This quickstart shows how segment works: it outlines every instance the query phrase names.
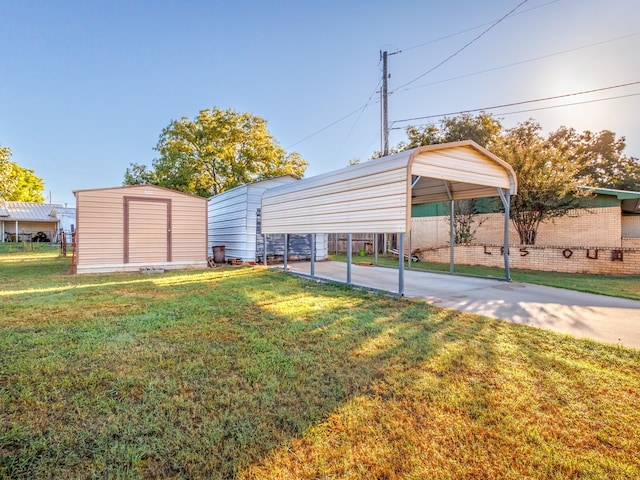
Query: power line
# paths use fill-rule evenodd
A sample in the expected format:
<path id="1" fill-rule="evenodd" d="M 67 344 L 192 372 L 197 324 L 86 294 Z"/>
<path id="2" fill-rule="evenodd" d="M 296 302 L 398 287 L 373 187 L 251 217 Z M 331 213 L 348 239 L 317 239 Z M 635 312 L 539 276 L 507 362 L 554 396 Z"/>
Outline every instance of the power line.
<path id="1" fill-rule="evenodd" d="M 538 111 L 547 110 L 557 108 L 587 104 L 619 99 L 640 96 L 640 93 L 630 94 L 604 98 L 600 99 L 586 100 L 587 101 L 569 103 L 557 105 L 527 109 L 509 112 L 501 112 L 496 115 L 503 116 Z M 437 124 L 434 122 L 429 122 L 425 123 L 417 124 L 414 127 L 433 125 Z M 390 130 L 400 130 L 405 127 L 395 127 Z M 460 113 L 469 113 L 467 111 Z"/>
<path id="2" fill-rule="evenodd" d="M 341 150 L 355 128 L 355 127 L 360 120 L 363 114 L 366 109 L 371 103 L 370 103 L 373 97 L 377 92 L 382 80 L 379 80 L 376 86 L 365 104 L 359 109 L 360 113 L 354 122 L 349 131 L 340 145 L 337 151 Z"/>
<path id="3" fill-rule="evenodd" d="M 399 50 L 390 54 L 395 54 L 407 52 L 422 47 L 466 33 L 491 24 L 495 21 L 491 21 L 478 25 L 441 37 L 419 44 Z M 533 10 L 541 8 L 551 4 L 559 2 L 561 0 L 551 0 L 551 1 L 522 11 L 510 16 L 520 15 L 528 12 Z"/>
<path id="4" fill-rule="evenodd" d="M 510 103 L 487 107 L 459 111 L 442 114 L 423 116 L 393 121 L 392 123 L 410 122 L 417 120 L 424 120 L 433 118 L 437 118 L 467 113 L 491 110 L 519 105 L 520 105 L 545 101 L 592 93 L 631 86 L 640 84 L 640 81 L 636 81 L 617 85 L 577 92 L 554 96 L 547 97 L 536 99 Z M 393 130 L 402 128 L 400 127 L 396 127 Z M 581 103 L 589 103 L 588 101 Z M 623 98 L 621 97 L 613 97 L 616 98 Z"/>
<path id="5" fill-rule="evenodd" d="M 501 113 L 498 115 L 509 115 L 529 112 L 534 111 L 546 110 L 556 108 L 594 103 L 618 99 L 631 97 L 640 96 L 640 93 L 633 93 L 635 94 L 630 94 L 611 97 L 605 97 L 607 98 L 589 100 L 558 105 L 552 106 L 542 107 L 510 112 Z"/>
<path id="6" fill-rule="evenodd" d="M 370 104 L 368 103 L 345 115 L 333 122 L 317 131 L 286 147 L 286 151 L 293 147 L 319 134 L 344 120 L 357 113 Z"/>
<path id="7" fill-rule="evenodd" d="M 573 106 L 612 100 L 631 97 L 640 96 L 640 93 L 635 93 L 633 94 L 623 95 L 590 100 L 550 106 L 528 109 L 521 110 L 509 112 L 503 112 L 496 114 L 502 116 L 524 113 L 536 111 L 547 110 L 556 108 L 560 108 L 569 106 Z M 435 125 L 435 122 L 427 122 L 429 123 L 418 124 L 413 126 L 420 126 Z M 402 129 L 402 127 L 396 127 L 391 130 L 398 130 Z"/>
<path id="8" fill-rule="evenodd" d="M 518 9 L 521 6 L 529 0 L 522 0 L 519 4 L 499 19 L 493 23 L 486 29 L 478 35 L 473 39 L 460 48 L 455 52 L 430 69 L 426 72 L 422 74 L 410 81 L 397 87 L 396 90 L 403 88 L 411 84 L 427 75 L 446 63 L 452 59 L 464 50 L 483 36 Z"/>
<path id="9" fill-rule="evenodd" d="M 510 67 L 548 58 L 600 45 L 640 35 L 640 32 L 635 32 L 630 34 L 598 42 L 577 47 L 524 60 L 475 72 L 457 76 L 404 89 L 402 91 L 407 91 L 443 83 L 464 78 L 494 71 Z"/>

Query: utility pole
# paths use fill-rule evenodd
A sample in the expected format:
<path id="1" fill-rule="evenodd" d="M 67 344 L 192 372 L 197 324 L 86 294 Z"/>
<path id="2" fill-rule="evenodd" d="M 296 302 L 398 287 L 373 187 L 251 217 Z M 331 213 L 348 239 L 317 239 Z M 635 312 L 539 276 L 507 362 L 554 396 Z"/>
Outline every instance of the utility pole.
<path id="1" fill-rule="evenodd" d="M 382 130 L 383 146 L 382 150 L 383 156 L 387 156 L 389 153 L 389 137 L 388 114 L 388 86 L 387 82 L 388 78 L 387 67 L 387 63 L 388 51 L 381 52 L 383 67 L 383 78 L 381 96 L 382 94 Z"/>

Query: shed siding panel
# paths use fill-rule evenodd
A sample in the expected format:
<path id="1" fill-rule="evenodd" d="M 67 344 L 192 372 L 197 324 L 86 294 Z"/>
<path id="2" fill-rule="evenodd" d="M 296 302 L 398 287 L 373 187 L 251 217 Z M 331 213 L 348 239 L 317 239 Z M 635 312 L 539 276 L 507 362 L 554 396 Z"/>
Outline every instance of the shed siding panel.
<path id="1" fill-rule="evenodd" d="M 246 259 L 247 254 L 244 242 L 240 240 L 247 237 L 246 219 L 247 213 L 246 203 L 247 199 L 247 185 L 224 192 L 208 200 L 208 248 L 211 256 L 213 246 L 225 246 L 225 258 L 241 258 Z M 235 241 L 232 239 L 240 239 Z"/>

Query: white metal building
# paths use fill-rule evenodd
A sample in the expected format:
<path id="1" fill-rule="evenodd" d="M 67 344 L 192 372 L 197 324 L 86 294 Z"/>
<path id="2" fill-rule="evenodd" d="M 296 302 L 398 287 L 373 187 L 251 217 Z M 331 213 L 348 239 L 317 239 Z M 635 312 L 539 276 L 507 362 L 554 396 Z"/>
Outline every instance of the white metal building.
<path id="1" fill-rule="evenodd" d="M 244 262 L 264 261 L 263 253 L 264 243 L 264 237 L 260 235 L 260 217 L 259 212 L 262 196 L 265 191 L 272 188 L 298 182 L 299 178 L 289 175 L 286 175 L 239 186 L 221 193 L 210 198 L 208 202 L 208 248 L 211 255 L 213 247 L 224 246 L 226 259 L 240 259 Z M 305 256 L 310 254 L 309 245 L 310 239 L 306 235 L 288 238 L 289 256 Z M 282 257 L 284 253 L 284 235 L 280 234 L 267 235 L 267 257 Z M 315 252 L 315 260 L 325 260 L 328 256 L 326 235 L 316 237 Z"/>
<path id="2" fill-rule="evenodd" d="M 62 232 L 66 233 L 66 239 L 67 243 L 72 243 L 72 235 L 75 231 L 76 209 L 67 207 L 58 206 L 54 206 L 51 213 L 51 217 L 58 219 L 58 230 L 56 234 L 56 242 L 60 241 Z"/>
<path id="3" fill-rule="evenodd" d="M 282 233 L 286 234 L 301 233 L 321 234 L 330 233 L 398 233 L 400 238 L 399 251 L 405 252 L 405 234 L 411 234 L 411 205 L 439 201 L 450 201 L 453 206 L 453 200 L 500 196 L 506 209 L 504 253 L 506 276 L 510 278 L 508 262 L 509 197 L 517 192 L 517 181 L 513 169 L 505 162 L 471 140 L 458 142 L 420 147 L 318 176 L 305 179 L 265 191 L 262 200 L 262 232 L 266 234 Z M 404 262 L 400 262 L 399 293 L 403 293 Z M 350 270 L 346 281 L 350 284 Z M 453 237 L 453 224 L 450 231 Z"/>

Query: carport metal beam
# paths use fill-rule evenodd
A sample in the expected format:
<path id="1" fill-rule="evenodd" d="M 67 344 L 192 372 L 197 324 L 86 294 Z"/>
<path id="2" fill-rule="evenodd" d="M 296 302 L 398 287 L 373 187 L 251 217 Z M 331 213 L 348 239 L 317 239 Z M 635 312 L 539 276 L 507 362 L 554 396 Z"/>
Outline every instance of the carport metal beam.
<path id="1" fill-rule="evenodd" d="M 455 204 L 449 182 L 443 181 L 446 192 L 448 198 L 450 202 L 450 273 L 454 273 L 454 256 L 455 234 Z"/>
<path id="2" fill-rule="evenodd" d="M 399 267 L 398 288 L 398 292 L 400 296 L 404 296 L 404 248 L 405 234 L 400 232 L 399 237 L 399 243 L 398 247 L 399 255 Z"/>
<path id="3" fill-rule="evenodd" d="M 509 259 L 509 233 L 510 211 L 510 202 L 509 191 L 498 188 L 498 192 L 501 200 L 505 209 L 504 226 L 503 254 L 504 258 L 505 272 L 505 277 L 507 281 L 511 281 Z"/>
<path id="4" fill-rule="evenodd" d="M 313 279 L 315 276 L 315 256 L 316 256 L 315 252 L 316 234 L 311 234 L 311 257 L 310 274 Z"/>
<path id="5" fill-rule="evenodd" d="M 351 277 L 352 277 L 351 273 L 352 267 L 351 269 L 352 257 L 352 235 L 350 232 L 347 236 L 347 285 L 351 285 L 352 281 Z"/>

